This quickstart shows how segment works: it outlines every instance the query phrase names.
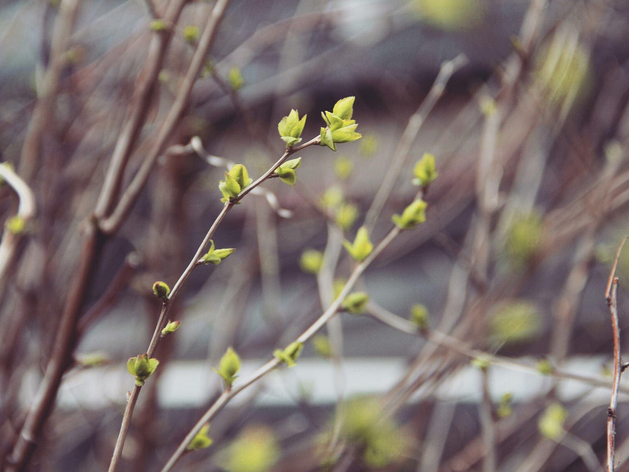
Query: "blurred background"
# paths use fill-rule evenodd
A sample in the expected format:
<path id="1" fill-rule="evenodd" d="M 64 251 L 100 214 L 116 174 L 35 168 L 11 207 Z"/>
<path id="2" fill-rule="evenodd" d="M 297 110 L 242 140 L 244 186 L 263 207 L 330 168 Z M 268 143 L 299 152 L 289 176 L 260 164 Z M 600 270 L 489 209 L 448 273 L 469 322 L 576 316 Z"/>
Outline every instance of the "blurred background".
<path id="1" fill-rule="evenodd" d="M 413 167 L 426 152 L 435 156 L 438 177 L 425 192 L 427 222 L 400 234 L 369 267 L 356 286 L 371 297 L 364 314 L 339 313 L 304 350 L 295 367 L 278 369 L 240 394 L 211 422 L 209 447 L 187 453 L 174 469 L 239 472 L 294 471 L 599 471 L 606 465 L 606 429 L 613 368 L 612 324 L 605 296 L 613 255 L 627 230 L 629 117 L 629 2 L 620 0 L 234 0 L 229 2 L 166 0 L 1 0 L 0 5 L 0 157 L 0 209 L 5 225 L 0 251 L 0 447 L 2 470 L 107 471 L 133 378 L 126 370 L 126 359 L 146 351 L 161 308 L 150 287 L 159 279 L 173 287 L 219 212 L 224 160 L 245 164 L 255 180 L 285 151 L 276 124 L 293 109 L 308 115 L 303 142 L 317 136 L 325 122 L 318 116 L 341 98 L 355 95 L 354 116 L 363 139 L 331 149 L 316 146 L 304 150 L 294 189 L 274 178 L 262 184 L 267 194 L 250 194 L 226 216 L 213 238 L 217 247 L 237 250 L 218 266 L 197 267 L 172 303 L 169 319 L 182 321 L 177 332 L 164 338 L 154 353 L 161 366 L 142 389 L 118 471 L 159 471 L 191 428 L 222 391 L 221 378 L 212 371 L 230 345 L 241 355 L 243 380 L 311 325 L 332 301 L 326 287 L 343 285 L 355 265 L 340 243 L 366 224 L 375 244 L 389 232 L 392 214 L 401 213 L 416 195 Z M 623 380 L 617 418 L 617 470 L 629 470 L 628 384 Z M 186 77 L 222 2 L 227 7 L 188 94 Z M 620 327 L 626 325 L 629 248 L 618 261 Z M 112 231 L 104 224 L 146 170 L 132 205 Z M 17 461 L 21 444 L 31 450 Z"/>

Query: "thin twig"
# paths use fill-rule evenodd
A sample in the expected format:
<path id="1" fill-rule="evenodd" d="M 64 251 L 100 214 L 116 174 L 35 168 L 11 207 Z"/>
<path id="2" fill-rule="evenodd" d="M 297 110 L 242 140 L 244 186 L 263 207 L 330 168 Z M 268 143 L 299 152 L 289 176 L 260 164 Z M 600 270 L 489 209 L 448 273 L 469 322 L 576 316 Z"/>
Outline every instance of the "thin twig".
<path id="1" fill-rule="evenodd" d="M 612 268 L 610 274 L 606 292 L 606 300 L 610 310 L 613 331 L 614 353 L 614 367 L 612 391 L 609 407 L 607 413 L 607 472 L 614 472 L 615 466 L 614 462 L 615 448 L 616 424 L 618 398 L 622 368 L 620 340 L 620 329 L 618 315 L 617 296 L 619 280 L 615 275 L 616 270 L 621 251 L 626 241 L 627 236 L 625 236 L 618 247 Z"/>
<path id="2" fill-rule="evenodd" d="M 293 154 L 308 147 L 319 143 L 319 137 L 315 137 L 305 144 L 287 149 L 276 163 L 232 200 L 227 201 L 211 226 L 188 265 L 179 278 L 164 301 L 153 334 L 146 352 L 149 358 L 153 355 L 161 338 L 160 334 L 168 318 L 168 314 L 173 301 L 187 279 L 195 268 L 199 266 L 199 262 L 214 233 L 229 211 L 247 195 L 272 175 L 277 168 Z M 120 461 L 134 409 L 142 388 L 136 385 L 133 389 L 128 400 L 123 417 L 120 430 L 108 471 L 114 472 L 117 468 Z"/>
<path id="3" fill-rule="evenodd" d="M 405 130 L 399 141 L 385 175 L 365 218 L 365 223 L 369 228 L 373 227 L 393 189 L 402 169 L 406 163 L 408 155 L 420 129 L 426 118 L 444 92 L 447 83 L 454 73 L 466 65 L 468 61 L 465 55 L 461 54 L 453 59 L 443 63 L 433 85 L 426 98 L 409 120 Z"/>
<path id="4" fill-rule="evenodd" d="M 366 269 L 381 252 L 399 235 L 402 230 L 396 226 L 390 230 L 364 261 L 356 265 L 352 273 L 340 293 L 334 301 L 313 324 L 308 327 L 295 341 L 304 344 L 310 339 L 338 313 L 342 303 Z M 271 372 L 281 365 L 279 359 L 272 359 L 262 366 L 246 381 L 229 391 L 225 391 L 205 413 L 185 437 L 161 471 L 166 472 L 170 471 L 185 451 L 188 445 L 204 425 L 213 419 L 233 397 Z"/>

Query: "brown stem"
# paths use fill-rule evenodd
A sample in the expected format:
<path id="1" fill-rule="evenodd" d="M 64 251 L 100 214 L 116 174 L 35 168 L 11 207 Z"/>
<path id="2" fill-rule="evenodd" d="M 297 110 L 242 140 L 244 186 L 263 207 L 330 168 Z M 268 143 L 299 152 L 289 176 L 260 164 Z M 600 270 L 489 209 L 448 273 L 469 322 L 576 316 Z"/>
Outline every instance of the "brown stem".
<path id="1" fill-rule="evenodd" d="M 614 472 L 615 468 L 614 460 L 615 450 L 616 423 L 619 388 L 623 369 L 622 368 L 620 340 L 620 329 L 618 316 L 617 295 L 619 280 L 615 275 L 616 270 L 621 251 L 627 238 L 625 235 L 618 248 L 611 271 L 606 291 L 606 300 L 610 310 L 613 331 L 614 353 L 614 367 L 612 391 L 609 407 L 607 413 L 607 472 Z"/>

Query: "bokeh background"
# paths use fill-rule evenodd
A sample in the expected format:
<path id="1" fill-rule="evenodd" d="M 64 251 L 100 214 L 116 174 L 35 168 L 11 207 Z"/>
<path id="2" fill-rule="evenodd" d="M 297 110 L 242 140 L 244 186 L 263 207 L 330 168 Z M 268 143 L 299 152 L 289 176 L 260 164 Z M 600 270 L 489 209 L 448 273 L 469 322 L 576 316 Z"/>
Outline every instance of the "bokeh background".
<path id="1" fill-rule="evenodd" d="M 294 189 L 274 178 L 263 184 L 276 203 L 252 194 L 227 215 L 213 238 L 217 246 L 237 249 L 223 264 L 196 269 L 173 304 L 170 318 L 182 321 L 179 330 L 162 341 L 154 355 L 162 362 L 141 393 L 119 470 L 158 471 L 223 387 L 212 369 L 230 345 L 241 355 L 243 380 L 310 325 L 327 306 L 321 279 L 347 279 L 354 265 L 339 243 L 367 223 L 373 242 L 380 241 L 418 190 L 412 183 L 414 164 L 426 153 L 434 154 L 439 175 L 426 194 L 427 221 L 416 230 L 404 232 L 370 266 L 356 288 L 371 295 L 365 314 L 339 314 L 305 350 L 295 367 L 279 369 L 235 398 L 210 425 L 211 447 L 186 454 L 175 470 L 246 472 L 287 471 L 599 471 L 605 465 L 607 409 L 610 400 L 613 342 L 605 291 L 616 249 L 627 229 L 629 116 L 629 3 L 624 0 L 231 0 L 187 102 L 163 145 L 156 145 L 216 2 L 188 1 L 168 37 L 150 15 L 162 16 L 177 0 L 0 0 L 0 155 L 4 161 L 0 208 L 5 227 L 0 253 L 0 447 L 2 468 L 11 469 L 16 446 L 42 391 L 77 283 L 86 281 L 71 332 L 70 364 L 65 365 L 54 407 L 44 413 L 25 471 L 107 471 L 132 379 L 125 360 L 146 351 L 161 305 L 150 289 L 156 279 L 174 285 L 222 207 L 218 185 L 224 171 L 216 157 L 245 164 L 255 179 L 285 150 L 276 125 L 293 108 L 308 116 L 303 138 L 316 137 L 324 123 L 318 115 L 344 96 L 356 96 L 354 114 L 362 140 L 329 148 L 305 148 Z M 101 246 L 90 269 L 83 273 L 84 245 L 115 149 L 129 146 L 116 201 L 153 151 L 158 154 L 149 178 L 121 227 Z M 618 411 L 617 470 L 629 470 L 629 420 L 622 391 Z M 625 281 L 629 279 L 629 250 L 621 254 L 618 269 L 620 326 L 627 326 Z M 143 88 L 154 77 L 135 133 L 127 133 Z M 336 265 L 321 277 L 315 250 L 339 255 Z M 159 35 L 167 43 L 159 69 L 149 70 Z"/>

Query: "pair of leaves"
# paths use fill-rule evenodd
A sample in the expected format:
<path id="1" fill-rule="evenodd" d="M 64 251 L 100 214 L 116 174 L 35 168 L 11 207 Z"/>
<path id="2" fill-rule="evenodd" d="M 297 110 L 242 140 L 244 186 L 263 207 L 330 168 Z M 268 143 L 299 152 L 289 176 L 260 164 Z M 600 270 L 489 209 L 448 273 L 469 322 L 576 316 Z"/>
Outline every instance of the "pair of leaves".
<path id="1" fill-rule="evenodd" d="M 235 248 L 215 249 L 215 245 L 213 241 L 214 240 L 210 240 L 211 246 L 207 253 L 201 258 L 200 262 L 204 264 L 211 264 L 216 265 L 220 264 L 220 263 L 234 252 L 235 252 Z"/>
<path id="2" fill-rule="evenodd" d="M 159 360 L 152 358 L 148 358 L 148 354 L 142 354 L 129 359 L 127 363 L 127 369 L 131 375 L 135 376 L 135 384 L 140 387 L 144 385 L 144 383 L 154 372 L 159 364 Z"/>
<path id="3" fill-rule="evenodd" d="M 282 140 L 284 140 L 288 149 L 301 141 L 301 137 L 306 121 L 307 115 L 304 115 L 300 120 L 298 111 L 293 109 L 289 114 L 283 118 L 278 125 L 278 130 Z"/>
<path id="4" fill-rule="evenodd" d="M 277 359 L 282 363 L 286 364 L 288 368 L 296 365 L 296 361 L 300 355 L 303 349 L 303 343 L 296 341 L 287 346 L 284 350 L 279 349 L 274 351 L 273 355 Z"/>
<path id="5" fill-rule="evenodd" d="M 362 226 L 357 233 L 354 242 L 344 241 L 343 244 L 347 251 L 356 262 L 361 262 L 370 255 L 373 250 L 373 245 L 370 240 L 367 227 Z"/>
<path id="6" fill-rule="evenodd" d="M 327 146 L 334 151 L 336 151 L 336 144 L 351 142 L 359 139 L 363 136 L 355 131 L 358 125 L 355 121 L 351 119 L 353 114 L 353 106 L 355 97 L 351 96 L 339 100 L 335 105 L 332 112 L 327 111 L 322 113 L 322 117 L 328 126 L 321 129 L 320 139 L 322 146 Z"/>
<path id="7" fill-rule="evenodd" d="M 207 448 L 212 444 L 213 440 L 208 436 L 210 424 L 204 425 L 190 442 L 187 447 L 187 450 L 193 451 Z"/>
<path id="8" fill-rule="evenodd" d="M 221 359 L 218 369 L 214 368 L 213 369 L 216 373 L 222 377 L 227 389 L 231 388 L 235 379 L 236 379 L 241 366 L 240 358 L 233 348 L 229 347 Z"/>
<path id="9" fill-rule="evenodd" d="M 274 173 L 278 175 L 281 181 L 289 185 L 294 186 L 296 182 L 296 169 L 300 167 L 301 161 L 301 157 L 284 162 L 284 163 L 275 169 Z"/>
<path id="10" fill-rule="evenodd" d="M 219 182 L 219 189 L 224 197 L 220 200 L 224 203 L 228 201 L 232 201 L 237 198 L 241 191 L 251 184 L 253 181 L 249 176 L 246 167 L 240 163 L 231 168 L 228 172 L 225 172 L 225 180 Z"/>
<path id="11" fill-rule="evenodd" d="M 411 229 L 424 222 L 426 218 L 425 213 L 427 205 L 423 200 L 419 199 L 407 206 L 401 215 L 393 215 L 392 220 L 395 225 L 404 230 Z"/>

